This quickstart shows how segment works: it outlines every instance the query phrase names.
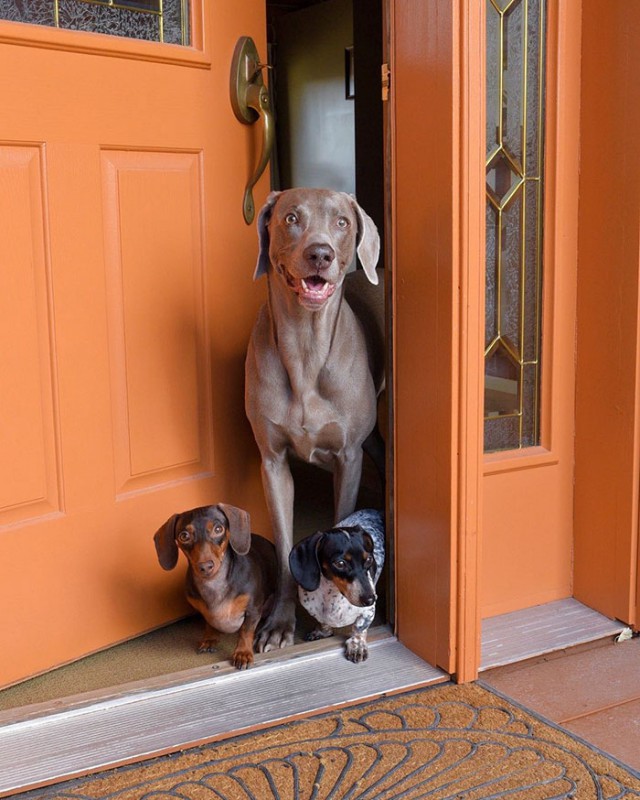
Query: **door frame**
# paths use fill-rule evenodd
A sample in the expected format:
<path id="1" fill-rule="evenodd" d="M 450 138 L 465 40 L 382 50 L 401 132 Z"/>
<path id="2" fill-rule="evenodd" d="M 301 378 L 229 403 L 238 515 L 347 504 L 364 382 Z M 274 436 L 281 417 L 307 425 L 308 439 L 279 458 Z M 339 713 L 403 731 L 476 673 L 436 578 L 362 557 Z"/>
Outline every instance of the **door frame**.
<path id="1" fill-rule="evenodd" d="M 480 646 L 479 591 L 481 518 L 484 280 L 484 149 L 477 146 L 484 138 L 484 11 L 470 3 L 432 0 L 416 9 L 408 0 L 391 0 L 392 90 L 395 104 L 391 124 L 394 156 L 393 175 L 394 284 L 392 318 L 394 351 L 395 425 L 395 474 L 396 623 L 399 639 L 422 658 L 454 675 L 461 682 L 477 677 Z M 428 104 L 416 102 L 424 97 L 452 114 L 430 114 Z M 425 201 L 416 207 L 415 197 Z"/>

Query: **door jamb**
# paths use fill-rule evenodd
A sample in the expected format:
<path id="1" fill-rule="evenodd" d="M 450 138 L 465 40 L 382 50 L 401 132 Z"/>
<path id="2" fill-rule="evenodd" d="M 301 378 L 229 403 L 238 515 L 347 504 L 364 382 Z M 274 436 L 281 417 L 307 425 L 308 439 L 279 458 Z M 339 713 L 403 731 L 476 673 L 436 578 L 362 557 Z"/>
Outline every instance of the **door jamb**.
<path id="1" fill-rule="evenodd" d="M 395 491 L 394 516 L 396 564 L 396 625 L 399 639 L 422 658 L 466 681 L 476 678 L 479 664 L 480 627 L 478 595 L 481 523 L 484 264 L 484 170 L 482 141 L 484 136 L 484 11 L 461 0 L 430 0 L 419 5 L 408 0 L 389 0 L 391 9 L 392 141 L 393 300 L 392 310 L 394 390 Z M 430 114 L 433 105 L 451 113 Z"/>

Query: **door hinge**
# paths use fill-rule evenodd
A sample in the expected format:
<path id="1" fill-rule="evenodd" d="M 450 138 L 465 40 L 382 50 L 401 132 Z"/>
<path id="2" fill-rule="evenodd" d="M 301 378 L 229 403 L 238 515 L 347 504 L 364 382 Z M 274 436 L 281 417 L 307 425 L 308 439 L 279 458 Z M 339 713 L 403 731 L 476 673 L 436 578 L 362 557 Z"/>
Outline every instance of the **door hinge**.
<path id="1" fill-rule="evenodd" d="M 388 101 L 389 97 L 391 78 L 391 73 L 390 68 L 388 63 L 386 63 L 381 65 L 381 75 L 382 97 L 382 101 Z"/>

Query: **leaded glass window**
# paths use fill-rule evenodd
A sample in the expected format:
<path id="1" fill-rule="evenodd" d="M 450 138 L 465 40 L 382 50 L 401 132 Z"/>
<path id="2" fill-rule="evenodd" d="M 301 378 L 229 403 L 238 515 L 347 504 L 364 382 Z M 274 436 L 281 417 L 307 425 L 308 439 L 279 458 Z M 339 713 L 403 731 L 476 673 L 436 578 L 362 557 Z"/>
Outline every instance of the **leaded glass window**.
<path id="1" fill-rule="evenodd" d="M 486 220 L 485 417 L 485 452 L 529 447 L 540 443 L 540 371 L 541 329 L 544 76 L 545 0 L 487 0 L 487 31 Z"/>
<path id="2" fill-rule="evenodd" d="M 63 29 L 87 31 L 103 34 L 174 44 L 190 45 L 189 12 L 189 0 L 0 0 L 0 19 L 55 27 Z"/>

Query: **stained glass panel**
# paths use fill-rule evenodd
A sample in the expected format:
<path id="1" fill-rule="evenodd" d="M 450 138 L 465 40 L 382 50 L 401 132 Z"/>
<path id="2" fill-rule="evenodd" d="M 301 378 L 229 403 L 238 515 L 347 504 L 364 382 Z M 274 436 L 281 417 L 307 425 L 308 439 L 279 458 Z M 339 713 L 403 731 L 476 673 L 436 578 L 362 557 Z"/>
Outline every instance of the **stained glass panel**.
<path id="1" fill-rule="evenodd" d="M 485 347 L 485 452 L 521 448 L 539 444 L 539 409 L 542 258 L 542 152 L 544 109 L 544 28 L 545 0 L 487 0 L 487 136 L 486 193 L 487 197 Z"/>
<path id="2" fill-rule="evenodd" d="M 0 19 L 50 26 L 66 29 L 87 31 L 95 33 L 167 43 L 190 45 L 189 10 L 189 0 L 0 0 Z"/>

